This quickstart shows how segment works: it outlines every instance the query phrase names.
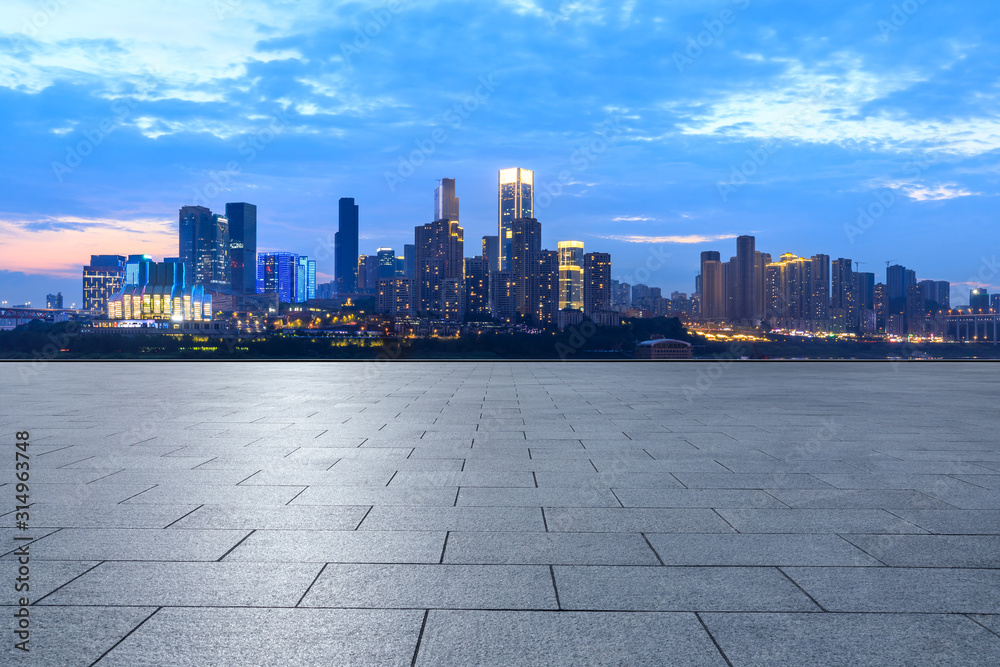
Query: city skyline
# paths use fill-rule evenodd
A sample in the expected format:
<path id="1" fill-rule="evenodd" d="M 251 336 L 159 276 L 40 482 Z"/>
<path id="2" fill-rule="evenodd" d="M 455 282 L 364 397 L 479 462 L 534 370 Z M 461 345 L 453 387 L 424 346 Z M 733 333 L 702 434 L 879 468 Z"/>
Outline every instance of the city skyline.
<path id="1" fill-rule="evenodd" d="M 993 292 L 1000 280 L 979 238 L 993 226 L 997 178 L 990 159 L 1000 146 L 992 73 L 997 19 L 986 7 L 953 8 L 931 2 L 899 15 L 892 3 L 800 8 L 793 13 L 745 1 L 650 7 L 596 2 L 554 6 L 528 1 L 479 6 L 457 3 L 302 3 L 293 14 L 270 2 L 224 2 L 211 5 L 87 8 L 56 2 L 50 16 L 25 0 L 11 0 L 7 48 L 0 57 L 10 75 L 0 82 L 6 103 L 0 113 L 11 133 L 2 149 L 11 168 L 1 175 L 0 293 L 6 300 L 41 302 L 46 293 L 69 293 L 86 256 L 120 252 L 172 256 L 176 207 L 190 203 L 221 212 L 223 202 L 254 202 L 270 226 L 257 240 L 261 252 L 295 249 L 312 256 L 318 240 L 336 231 L 336 201 L 350 195 L 360 204 L 372 246 L 402 246 L 415 223 L 412 212 L 428 186 L 443 176 L 463 182 L 463 226 L 471 240 L 494 232 L 496 169 L 518 164 L 534 171 L 535 216 L 555 238 L 578 238 L 613 254 L 617 278 L 641 268 L 652 251 L 671 255 L 654 278 L 665 289 L 691 291 L 700 253 L 745 233 L 773 252 L 851 257 L 873 268 L 892 258 L 956 285 L 980 280 Z M 324 281 L 334 272 L 331 257 L 317 267 Z"/>

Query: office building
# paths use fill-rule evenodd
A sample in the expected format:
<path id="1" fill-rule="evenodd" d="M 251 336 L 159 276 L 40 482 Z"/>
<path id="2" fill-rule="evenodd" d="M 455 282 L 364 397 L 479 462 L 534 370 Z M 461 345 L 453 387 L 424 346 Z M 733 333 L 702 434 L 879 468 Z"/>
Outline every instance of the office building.
<path id="1" fill-rule="evenodd" d="M 503 270 L 511 270 L 513 231 L 511 226 L 514 220 L 534 217 L 533 198 L 533 172 L 527 169 L 515 168 L 501 169 L 498 174 L 498 222 L 499 252 L 498 269 Z"/>
<path id="2" fill-rule="evenodd" d="M 304 256 L 298 256 L 296 265 L 295 296 L 294 302 L 299 303 L 303 303 L 311 299 L 316 299 L 316 262 Z"/>
<path id="3" fill-rule="evenodd" d="M 335 275 L 338 294 L 342 295 L 355 293 L 358 285 L 357 262 L 359 251 L 359 208 L 353 198 L 340 198 L 339 203 L 339 211 L 338 230 L 335 234 Z"/>
<path id="4" fill-rule="evenodd" d="M 46 295 L 46 309 L 63 309 L 63 296 L 60 292 L 56 294 L 50 294 Z"/>
<path id="5" fill-rule="evenodd" d="M 107 301 L 120 290 L 124 283 L 126 257 L 119 255 L 91 255 L 90 264 L 83 267 L 82 279 L 83 283 L 83 293 L 82 306 L 83 310 L 93 313 L 105 313 L 107 309 Z"/>
<path id="6" fill-rule="evenodd" d="M 559 283 L 559 310 L 569 309 L 583 311 L 583 280 L 584 246 L 583 242 L 575 241 L 559 241 L 558 246 L 560 272 Z"/>
<path id="7" fill-rule="evenodd" d="M 434 195 L 434 220 L 448 219 L 457 221 L 460 220 L 459 213 L 459 199 L 455 194 L 455 179 L 444 178 L 439 181 L 439 185 L 435 188 Z"/>
<path id="8" fill-rule="evenodd" d="M 984 314 L 990 312 L 989 294 L 985 288 L 975 288 L 970 290 L 969 301 L 969 305 L 970 309 L 973 314 Z"/>
<path id="9" fill-rule="evenodd" d="M 514 283 L 515 310 L 523 319 L 530 320 L 535 317 L 538 306 L 538 298 L 541 243 L 541 225 L 535 218 L 522 218 L 510 222 L 511 238 L 511 248 L 510 269 Z"/>
<path id="10" fill-rule="evenodd" d="M 389 248 L 378 248 L 376 252 L 377 262 L 377 271 L 378 279 L 386 279 L 395 277 L 396 273 L 396 257 L 393 249 Z"/>
<path id="11" fill-rule="evenodd" d="M 482 256 L 486 259 L 489 271 L 493 271 L 498 270 L 499 264 L 499 236 L 482 236 Z"/>
<path id="12" fill-rule="evenodd" d="M 440 317 L 455 316 L 454 299 L 450 297 L 446 304 L 444 290 L 446 280 L 459 280 L 459 291 L 464 290 L 464 231 L 457 220 L 443 219 L 415 227 L 416 275 L 416 299 L 418 311 Z M 456 286 L 452 284 L 449 288 L 452 292 Z"/>
<path id="13" fill-rule="evenodd" d="M 179 259 L 185 267 L 185 273 L 193 284 L 225 291 L 231 289 L 232 268 L 230 261 L 230 242 L 229 221 L 224 215 L 214 214 L 208 208 L 200 206 L 184 206 L 179 211 Z"/>
<path id="14" fill-rule="evenodd" d="M 539 254 L 538 286 L 538 302 L 535 320 L 540 325 L 547 327 L 555 326 L 557 322 L 557 315 L 559 311 L 559 251 L 541 250 Z"/>
<path id="15" fill-rule="evenodd" d="M 584 272 L 583 276 L 584 286 L 584 313 L 589 315 L 599 312 L 610 311 L 612 307 L 611 276 L 611 258 L 609 253 L 593 252 L 584 255 Z"/>
<path id="16" fill-rule="evenodd" d="M 731 273 L 733 312 L 732 319 L 744 321 L 753 320 L 757 312 L 756 264 L 755 237 L 744 235 L 737 238 L 737 253 Z"/>
<path id="17" fill-rule="evenodd" d="M 470 258 L 465 258 L 465 274 L 466 314 L 469 319 L 476 320 L 488 319 L 490 315 L 489 294 L 489 269 L 487 259 L 481 255 Z"/>
<path id="18" fill-rule="evenodd" d="M 226 203 L 226 215 L 229 225 L 229 241 L 230 281 L 233 292 L 237 294 L 255 293 L 257 264 L 256 260 L 257 246 L 257 206 L 248 203 Z"/>
<path id="19" fill-rule="evenodd" d="M 490 284 L 489 293 L 491 315 L 494 319 L 509 323 L 513 322 L 517 318 L 514 295 L 514 283 L 512 271 L 492 271 L 489 275 Z"/>
<path id="20" fill-rule="evenodd" d="M 922 306 L 926 312 L 931 313 L 949 309 L 950 305 L 950 283 L 946 281 L 922 280 L 917 283 L 921 290 Z"/>
<path id="21" fill-rule="evenodd" d="M 725 319 L 724 281 L 723 268 L 719 251 L 703 251 L 701 255 L 701 298 L 702 302 L 701 315 L 702 319 L 716 322 Z M 635 285 L 632 289 L 632 302 L 636 302 Z"/>
<path id="22" fill-rule="evenodd" d="M 400 317 L 412 317 L 416 315 L 414 280 L 408 277 L 402 276 L 392 278 L 380 279 L 378 285 L 378 300 L 377 305 L 379 313 Z"/>
<path id="23" fill-rule="evenodd" d="M 404 259 L 403 276 L 416 279 L 416 248 L 414 244 L 404 244 Z"/>
<path id="24" fill-rule="evenodd" d="M 257 286 L 256 290 L 258 294 L 277 294 L 280 303 L 302 303 L 309 297 L 309 268 L 307 259 L 293 253 L 281 252 L 258 254 Z M 312 266 L 312 294 L 314 299 L 315 293 L 315 262 Z M 307 261 L 304 267 L 302 259 Z"/>

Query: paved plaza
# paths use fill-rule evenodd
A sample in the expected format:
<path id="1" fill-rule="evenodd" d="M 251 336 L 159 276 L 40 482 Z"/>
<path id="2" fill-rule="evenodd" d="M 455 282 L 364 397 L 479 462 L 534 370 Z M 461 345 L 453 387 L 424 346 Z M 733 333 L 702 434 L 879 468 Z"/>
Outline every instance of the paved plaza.
<path id="1" fill-rule="evenodd" d="M 964 665 L 1000 665 L 1000 365 L 968 363 L 64 363 L 0 365 L 0 418 L 5 432 L 0 493 L 4 664 L 135 666 L 142 665 Z M 14 537 L 28 535 L 30 542 L 30 655 L 14 650 L 17 562 Z M 30 430 L 30 529 L 15 528 L 14 436 Z"/>

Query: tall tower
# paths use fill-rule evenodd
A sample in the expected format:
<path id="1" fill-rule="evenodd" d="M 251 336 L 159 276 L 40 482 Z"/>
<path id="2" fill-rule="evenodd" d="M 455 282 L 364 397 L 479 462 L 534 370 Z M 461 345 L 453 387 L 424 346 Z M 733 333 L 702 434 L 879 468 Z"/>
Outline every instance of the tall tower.
<path id="1" fill-rule="evenodd" d="M 725 304 L 723 298 L 723 281 L 721 257 L 719 251 L 703 251 L 701 255 L 701 300 L 702 304 L 701 313 L 703 319 L 711 321 L 725 319 Z"/>
<path id="2" fill-rule="evenodd" d="M 459 199 L 455 195 L 455 179 L 444 178 L 439 181 L 439 185 L 435 188 L 434 195 L 434 220 L 446 219 L 459 221 Z"/>
<path id="3" fill-rule="evenodd" d="M 609 253 L 593 252 L 584 255 L 584 313 L 589 314 L 597 312 L 611 310 L 612 303 L 611 282 L 611 258 Z"/>
<path id="4" fill-rule="evenodd" d="M 756 312 L 755 303 L 756 296 L 755 275 L 755 237 L 746 235 L 737 237 L 737 253 L 734 280 L 735 293 L 734 297 L 734 314 L 737 319 L 750 320 L 754 317 Z"/>
<path id="5" fill-rule="evenodd" d="M 533 171 L 519 168 L 508 168 L 499 171 L 498 204 L 499 262 L 498 270 L 511 270 L 510 266 L 512 254 L 512 234 L 511 225 L 514 220 L 534 217 L 533 204 Z"/>
<path id="6" fill-rule="evenodd" d="M 257 224 L 257 207 L 251 203 L 226 203 L 226 217 L 229 222 L 230 246 L 230 261 L 231 283 L 233 291 L 238 294 L 254 293 L 256 280 Z"/>
<path id="7" fill-rule="evenodd" d="M 359 209 L 353 198 L 340 198 L 339 203 L 339 228 L 335 236 L 335 275 L 338 294 L 352 293 L 356 291 L 358 282 L 357 271 L 359 220 Z"/>
<path id="8" fill-rule="evenodd" d="M 559 261 L 559 309 L 583 310 L 583 283 L 584 243 L 577 241 L 561 241 L 558 243 Z"/>
<path id="9" fill-rule="evenodd" d="M 512 221 L 510 227 L 512 234 L 510 269 L 514 286 L 515 311 L 523 317 L 531 319 L 536 315 L 538 305 L 541 240 L 541 225 L 535 218 L 523 218 Z"/>

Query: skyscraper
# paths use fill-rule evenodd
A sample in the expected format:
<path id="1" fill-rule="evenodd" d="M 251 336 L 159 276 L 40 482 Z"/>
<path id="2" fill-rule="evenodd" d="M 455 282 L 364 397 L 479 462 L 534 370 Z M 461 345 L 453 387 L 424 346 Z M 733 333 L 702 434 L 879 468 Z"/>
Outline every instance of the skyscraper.
<path id="1" fill-rule="evenodd" d="M 534 318 L 538 307 L 539 269 L 539 254 L 541 250 L 541 225 L 535 218 L 520 218 L 510 222 L 511 236 L 511 253 L 510 268 L 514 284 L 515 309 L 519 316 L 529 319 Z"/>
<path id="2" fill-rule="evenodd" d="M 755 280 L 756 276 L 755 237 L 744 235 L 737 238 L 737 251 L 735 271 L 733 273 L 734 281 L 734 313 L 735 319 L 744 320 L 752 320 L 757 312 L 756 303 L 757 290 Z"/>
<path id="3" fill-rule="evenodd" d="M 358 283 L 357 268 L 359 228 L 359 208 L 353 198 L 340 198 L 339 203 L 339 226 L 335 236 L 335 275 L 338 293 L 343 295 L 356 292 Z"/>
<path id="4" fill-rule="evenodd" d="M 558 242 L 559 264 L 559 310 L 569 309 L 583 311 L 583 278 L 584 246 L 583 242 L 575 241 L 562 241 Z"/>
<path id="5" fill-rule="evenodd" d="M 559 252 L 550 250 L 541 250 L 539 254 L 539 276 L 538 302 L 536 316 L 536 322 L 545 326 L 554 326 L 557 322 L 557 317 L 559 302 Z"/>
<path id="6" fill-rule="evenodd" d="M 499 236 L 482 236 L 482 255 L 487 262 L 488 270 L 493 271 L 498 270 L 499 264 Z"/>
<path id="7" fill-rule="evenodd" d="M 443 219 L 415 227 L 416 277 L 416 301 L 418 310 L 444 317 L 446 304 L 444 290 L 446 280 L 460 280 L 464 288 L 464 231 L 457 221 Z"/>
<path id="8" fill-rule="evenodd" d="M 192 284 L 219 289 L 230 289 L 232 271 L 229 258 L 230 246 L 229 221 L 225 216 L 212 213 L 208 208 L 200 206 L 184 206 L 179 211 L 179 257 L 185 268 L 185 272 Z"/>
<path id="9" fill-rule="evenodd" d="M 119 291 L 124 283 L 126 257 L 119 255 L 92 255 L 89 265 L 83 267 L 83 293 L 82 306 L 84 310 L 96 313 L 106 312 L 107 300 Z"/>
<path id="10" fill-rule="evenodd" d="M 499 264 L 498 269 L 509 270 L 512 256 L 512 233 L 511 224 L 515 220 L 525 218 L 533 218 L 533 172 L 527 169 L 515 168 L 499 170 L 498 208 Z"/>
<path id="11" fill-rule="evenodd" d="M 487 260 L 482 256 L 476 256 L 471 258 L 465 258 L 465 276 L 466 310 L 467 315 L 474 319 L 482 319 L 488 317 L 490 312 L 489 305 L 489 270 Z"/>
<path id="12" fill-rule="evenodd" d="M 610 311 L 612 306 L 611 277 L 611 258 L 609 253 L 593 252 L 584 255 L 584 314 L 590 314 L 602 311 Z"/>
<path id="13" fill-rule="evenodd" d="M 63 309 L 63 296 L 60 291 L 56 294 L 46 294 L 46 309 Z"/>
<path id="14" fill-rule="evenodd" d="M 229 256 L 231 271 L 230 279 L 233 292 L 239 294 L 255 293 L 256 287 L 257 218 L 257 207 L 251 203 L 226 203 L 226 217 L 229 222 Z"/>
<path id="15" fill-rule="evenodd" d="M 282 252 L 258 253 L 257 293 L 277 293 L 279 302 L 286 303 L 299 303 L 302 295 L 308 295 L 308 284 L 304 289 L 300 289 L 300 284 L 302 280 L 308 281 L 308 267 L 303 267 L 300 256 L 294 253 Z M 315 286 L 312 293 L 315 294 Z"/>
<path id="16" fill-rule="evenodd" d="M 455 195 L 455 179 L 444 178 L 439 181 L 439 185 L 435 188 L 434 195 L 434 220 L 448 219 L 451 220 L 460 220 L 459 215 L 459 199 Z"/>
<path id="17" fill-rule="evenodd" d="M 416 274 L 416 248 L 414 244 L 404 244 L 404 263 L 403 276 L 411 278 L 415 278 Z"/>
<path id="18" fill-rule="evenodd" d="M 394 250 L 390 248 L 378 248 L 376 253 L 378 266 L 378 278 L 383 279 L 395 277 L 396 269 L 396 259 Z"/>
<path id="19" fill-rule="evenodd" d="M 719 251 L 703 251 L 701 255 L 701 295 L 702 305 L 701 314 L 703 319 L 710 321 L 718 321 L 725 318 L 725 309 L 722 265 Z M 632 299 L 635 300 L 634 285 Z"/>
<path id="20" fill-rule="evenodd" d="M 815 322 L 814 327 L 818 329 L 824 328 L 824 323 L 829 319 L 830 289 L 830 256 L 823 254 L 818 254 L 811 257 L 810 277 L 809 311 L 808 317 Z"/>
<path id="21" fill-rule="evenodd" d="M 988 291 L 984 288 L 975 288 L 970 290 L 969 303 L 970 308 L 973 314 L 982 314 L 990 312 L 989 296 Z"/>

